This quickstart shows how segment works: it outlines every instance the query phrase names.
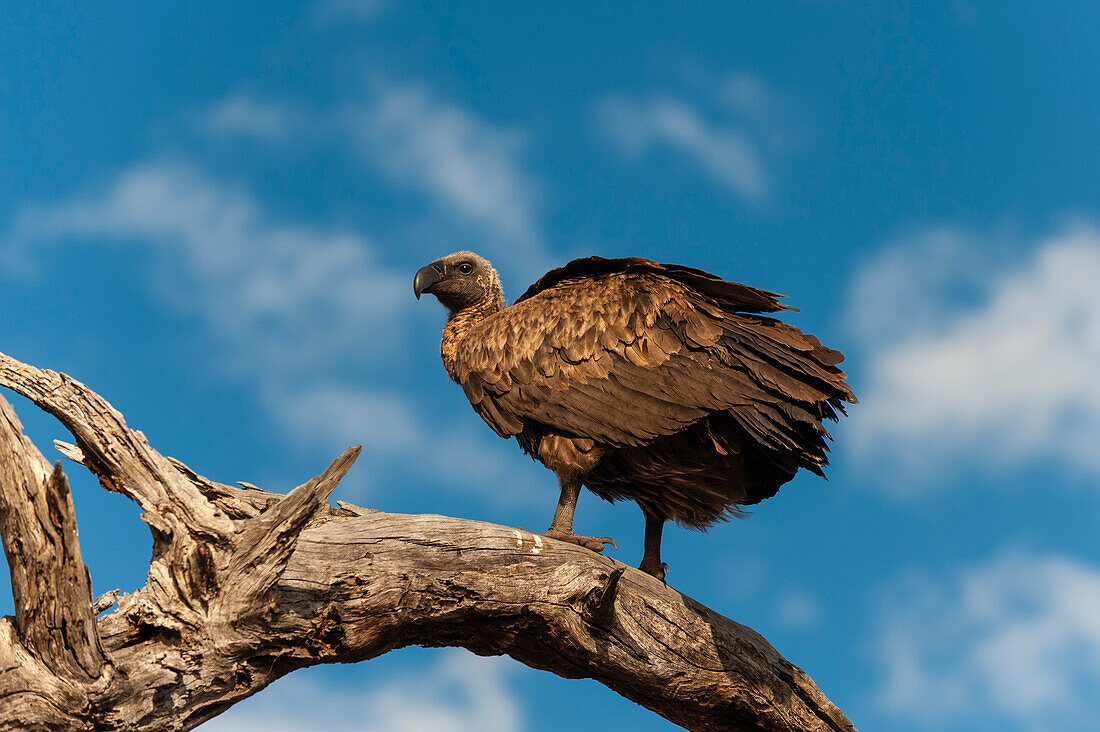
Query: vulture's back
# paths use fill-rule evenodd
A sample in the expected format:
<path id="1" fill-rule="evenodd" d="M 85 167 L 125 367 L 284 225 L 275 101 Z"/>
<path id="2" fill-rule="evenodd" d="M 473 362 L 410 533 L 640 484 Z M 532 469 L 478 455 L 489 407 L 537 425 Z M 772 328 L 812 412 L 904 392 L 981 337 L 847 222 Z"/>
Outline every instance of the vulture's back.
<path id="1" fill-rule="evenodd" d="M 606 259 L 595 257 L 575 261 L 544 276 L 513 305 L 471 327 L 457 346 L 453 373 L 477 412 L 502 436 L 518 435 L 527 448 L 545 434 L 593 440 L 605 455 L 585 481 L 594 492 L 608 499 L 631 498 L 653 511 L 691 526 L 703 526 L 731 511 L 770 496 L 801 467 L 819 473 L 827 463 L 825 419 L 836 419 L 843 403 L 856 401 L 837 366 L 843 357 L 800 330 L 761 314 L 786 310 L 773 293 L 730 282 L 700 270 L 639 259 Z"/>

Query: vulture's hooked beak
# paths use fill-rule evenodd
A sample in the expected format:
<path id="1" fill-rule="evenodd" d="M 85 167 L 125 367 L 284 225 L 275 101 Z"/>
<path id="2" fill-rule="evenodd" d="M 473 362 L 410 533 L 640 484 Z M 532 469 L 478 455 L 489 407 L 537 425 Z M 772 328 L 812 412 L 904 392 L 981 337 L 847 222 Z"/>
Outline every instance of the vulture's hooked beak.
<path id="1" fill-rule="evenodd" d="M 443 279 L 442 272 L 442 264 L 434 263 L 418 270 L 414 279 L 414 293 L 418 301 L 422 294 L 426 292 L 430 293 L 432 287 L 438 283 Z"/>

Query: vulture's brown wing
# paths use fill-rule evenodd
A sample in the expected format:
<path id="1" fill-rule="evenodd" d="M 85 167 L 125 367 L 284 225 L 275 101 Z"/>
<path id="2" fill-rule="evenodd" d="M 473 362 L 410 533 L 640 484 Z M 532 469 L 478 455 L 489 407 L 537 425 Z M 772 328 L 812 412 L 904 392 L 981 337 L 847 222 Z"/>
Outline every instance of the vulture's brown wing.
<path id="1" fill-rule="evenodd" d="M 843 357 L 791 326 L 752 313 L 785 310 L 772 293 L 725 281 L 702 271 L 639 259 L 608 260 L 596 257 L 573 262 L 544 276 L 512 306 L 482 321 L 459 346 L 456 376 L 477 412 L 503 437 L 520 433 L 525 419 L 542 423 L 555 431 L 618 446 L 639 445 L 661 435 L 671 434 L 715 411 L 728 411 L 761 445 L 772 449 L 802 451 L 806 434 L 822 434 L 821 417 L 835 417 L 834 408 L 853 398 L 836 366 Z"/>
<path id="2" fill-rule="evenodd" d="M 651 274 L 663 278 L 673 279 L 687 285 L 702 295 L 713 298 L 727 305 L 731 311 L 754 313 L 796 310 L 777 301 L 783 295 L 724 280 L 713 274 L 697 269 L 681 265 L 664 264 L 642 258 L 619 258 L 611 259 L 595 256 L 572 260 L 564 266 L 550 271 L 531 286 L 516 302 L 522 302 L 567 280 L 579 278 L 594 278 L 619 273 Z"/>

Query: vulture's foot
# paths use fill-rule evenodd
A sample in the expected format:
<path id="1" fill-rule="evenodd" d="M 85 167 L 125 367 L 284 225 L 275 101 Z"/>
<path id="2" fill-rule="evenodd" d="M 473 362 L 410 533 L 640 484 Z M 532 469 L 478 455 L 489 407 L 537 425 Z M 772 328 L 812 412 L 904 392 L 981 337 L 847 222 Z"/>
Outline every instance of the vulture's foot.
<path id="1" fill-rule="evenodd" d="M 638 568 L 647 573 L 664 582 L 668 571 L 668 567 L 667 563 L 651 560 L 644 557 Z"/>
<path id="2" fill-rule="evenodd" d="M 551 538 L 575 544 L 589 549 L 595 552 L 602 552 L 606 544 L 610 544 L 617 549 L 617 545 L 613 538 L 607 537 L 597 537 L 579 536 L 574 533 L 551 529 L 544 532 L 539 533 L 540 536 Z"/>

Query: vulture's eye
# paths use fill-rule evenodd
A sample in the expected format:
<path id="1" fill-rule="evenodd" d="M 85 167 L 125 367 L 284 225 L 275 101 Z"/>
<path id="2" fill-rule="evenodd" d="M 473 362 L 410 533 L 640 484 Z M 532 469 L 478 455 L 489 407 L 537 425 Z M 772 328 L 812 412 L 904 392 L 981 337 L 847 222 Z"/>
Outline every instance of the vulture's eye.
<path id="1" fill-rule="evenodd" d="M 468 275 L 473 272 L 473 266 L 469 263 L 463 263 L 458 266 L 458 270 L 461 274 Z"/>

